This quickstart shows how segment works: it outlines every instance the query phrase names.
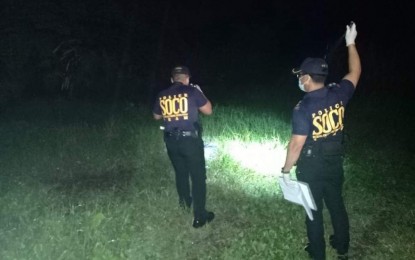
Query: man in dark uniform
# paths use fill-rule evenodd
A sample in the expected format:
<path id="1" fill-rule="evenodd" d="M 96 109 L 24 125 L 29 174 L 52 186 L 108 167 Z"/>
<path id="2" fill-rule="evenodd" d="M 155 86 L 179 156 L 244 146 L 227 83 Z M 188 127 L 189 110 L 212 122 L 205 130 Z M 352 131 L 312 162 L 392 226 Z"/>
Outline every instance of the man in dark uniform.
<path id="1" fill-rule="evenodd" d="M 156 120 L 163 119 L 164 123 L 164 139 L 168 154 L 175 171 L 176 183 L 180 206 L 184 208 L 190 208 L 193 201 L 193 210 L 194 216 L 193 227 L 198 228 L 203 226 L 214 219 L 214 213 L 205 210 L 206 198 L 206 173 L 204 151 L 204 144 L 202 138 L 202 129 L 199 123 L 199 112 L 208 115 L 212 115 L 212 106 L 210 102 L 203 93 L 198 85 L 189 84 L 190 80 L 190 73 L 188 68 L 184 66 L 179 66 L 172 69 L 171 78 L 172 85 L 159 93 L 153 109 L 153 115 Z M 192 186 L 190 193 L 189 176 L 191 180 Z"/>
<path id="2" fill-rule="evenodd" d="M 318 209 L 313 214 L 314 218 L 312 222 L 306 215 L 307 234 L 309 241 L 305 249 L 313 259 L 325 259 L 325 245 L 323 219 L 322 211 L 324 202 L 330 213 L 334 234 L 330 236 L 330 245 L 337 250 L 339 259 L 346 259 L 349 247 L 349 226 L 348 215 L 342 197 L 342 185 L 344 180 L 343 171 L 343 153 L 342 140 L 344 125 L 344 119 L 345 107 L 352 96 L 361 74 L 361 68 L 360 59 L 355 44 L 355 39 L 357 35 L 356 27 L 353 22 L 346 30 L 345 38 L 348 51 L 348 67 L 349 71 L 338 84 L 330 84 L 326 87 L 324 83 L 328 72 L 328 65 L 323 59 L 315 58 L 308 58 L 304 60 L 299 69 L 294 69 L 293 73 L 297 75 L 300 89 L 306 93 L 303 99 L 295 107 L 293 111 L 292 128 L 292 135 L 288 146 L 286 160 L 282 172 L 285 181 L 289 181 L 289 174 L 292 167 L 297 164 L 296 172 L 298 180 L 308 183 Z"/>

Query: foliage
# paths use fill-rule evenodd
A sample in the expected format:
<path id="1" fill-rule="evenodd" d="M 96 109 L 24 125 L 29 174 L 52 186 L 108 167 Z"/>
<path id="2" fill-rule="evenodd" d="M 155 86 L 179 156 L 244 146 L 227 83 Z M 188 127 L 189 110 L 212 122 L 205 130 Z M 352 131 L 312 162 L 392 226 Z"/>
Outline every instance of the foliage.
<path id="1" fill-rule="evenodd" d="M 208 162 L 208 207 L 218 215 L 212 223 L 201 229 L 191 228 L 192 214 L 178 209 L 173 172 L 166 154 L 157 122 L 151 121 L 151 113 L 147 107 L 128 104 L 116 108 L 103 104 L 60 100 L 48 101 L 37 100 L 20 106 L 10 107 L 0 115 L 0 159 L 2 166 L 0 181 L 0 259 L 308 259 L 302 248 L 306 241 L 303 209 L 284 201 L 277 187 L 275 177 L 260 175 L 234 161 L 224 150 L 220 150 L 215 158 Z M 345 197 L 350 215 L 352 236 L 351 255 L 356 259 L 411 259 L 414 254 L 414 213 L 411 202 L 415 195 L 411 186 L 413 182 L 413 143 L 405 129 L 391 128 L 403 113 L 394 113 L 405 109 L 404 101 L 395 111 L 392 105 L 384 108 L 382 122 L 390 122 L 384 126 L 367 118 L 376 117 L 376 111 L 368 109 L 385 99 L 379 97 L 357 99 L 350 104 L 347 132 L 350 137 L 346 167 Z M 279 140 L 285 144 L 289 137 L 289 123 L 277 109 L 263 110 L 254 106 L 226 106 L 219 104 L 213 117 L 204 117 L 205 139 L 223 142 L 228 139 L 239 139 L 244 141 Z M 326 235 L 332 234 L 328 215 L 325 210 Z M 378 138 L 372 139 L 369 129 L 376 129 Z M 328 257 L 333 260 L 335 253 L 328 247 Z M 399 137 L 396 144 L 389 136 Z"/>

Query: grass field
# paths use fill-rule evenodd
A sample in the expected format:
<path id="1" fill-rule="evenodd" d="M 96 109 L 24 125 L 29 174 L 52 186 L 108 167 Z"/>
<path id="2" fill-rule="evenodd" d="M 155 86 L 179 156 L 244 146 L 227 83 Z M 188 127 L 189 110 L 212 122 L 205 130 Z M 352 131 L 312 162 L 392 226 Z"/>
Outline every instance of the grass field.
<path id="1" fill-rule="evenodd" d="M 192 216 L 190 212 L 179 210 L 172 168 L 166 154 L 158 124 L 152 120 L 148 106 L 125 105 L 115 110 L 102 104 L 60 101 L 44 101 L 38 100 L 4 109 L 0 115 L 0 259 L 200 259 L 308 259 L 302 248 L 306 241 L 304 220 L 306 215 L 301 207 L 284 201 L 277 185 L 277 176 L 284 159 L 285 148 L 290 134 L 290 110 L 282 111 L 277 107 L 256 105 L 243 106 L 215 104 L 213 117 L 203 117 L 206 145 L 215 152 L 208 161 L 207 207 L 216 213 L 215 221 L 203 228 L 195 229 L 191 227 Z M 351 259 L 415 259 L 415 247 L 414 166 L 414 142 L 411 138 L 414 113 L 410 102 L 377 96 L 365 97 L 354 98 L 349 108 L 347 120 L 347 150 L 344 193 L 351 224 Z M 332 233 L 327 211 L 325 210 L 326 236 Z M 331 248 L 327 248 L 328 259 L 334 259 L 335 253 Z"/>

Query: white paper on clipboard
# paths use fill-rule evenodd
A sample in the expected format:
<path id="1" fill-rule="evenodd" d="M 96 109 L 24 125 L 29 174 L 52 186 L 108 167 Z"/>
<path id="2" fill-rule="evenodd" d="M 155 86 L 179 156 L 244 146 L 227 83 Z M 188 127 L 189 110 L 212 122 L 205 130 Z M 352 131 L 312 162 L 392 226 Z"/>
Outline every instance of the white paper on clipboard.
<path id="1" fill-rule="evenodd" d="M 283 180 L 283 176 L 279 178 L 279 183 L 285 199 L 289 201 L 303 206 L 309 218 L 313 220 L 312 210 L 316 210 L 316 206 L 313 197 L 309 188 L 308 184 L 300 181 L 292 180 L 287 183 Z"/>

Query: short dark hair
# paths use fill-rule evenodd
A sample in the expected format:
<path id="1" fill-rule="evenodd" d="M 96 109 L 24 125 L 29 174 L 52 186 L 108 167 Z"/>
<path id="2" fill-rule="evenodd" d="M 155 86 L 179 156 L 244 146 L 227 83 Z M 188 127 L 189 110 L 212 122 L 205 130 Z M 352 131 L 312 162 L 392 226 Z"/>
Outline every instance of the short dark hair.
<path id="1" fill-rule="evenodd" d="M 189 77 L 189 75 L 185 74 L 174 74 L 172 77 L 174 82 L 181 82 L 185 80 L 185 79 Z"/>
<path id="2" fill-rule="evenodd" d="M 328 76 L 324 75 L 313 74 L 315 75 L 311 74 L 309 74 L 313 81 L 317 83 L 322 83 L 324 84 L 326 80 L 326 77 Z"/>

